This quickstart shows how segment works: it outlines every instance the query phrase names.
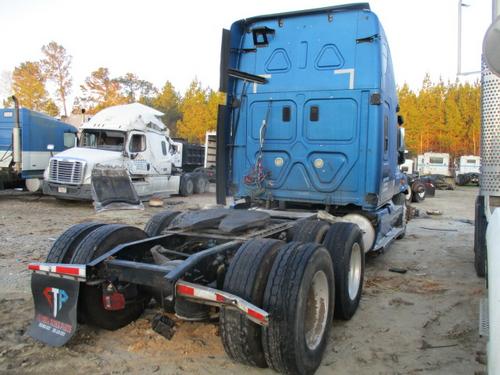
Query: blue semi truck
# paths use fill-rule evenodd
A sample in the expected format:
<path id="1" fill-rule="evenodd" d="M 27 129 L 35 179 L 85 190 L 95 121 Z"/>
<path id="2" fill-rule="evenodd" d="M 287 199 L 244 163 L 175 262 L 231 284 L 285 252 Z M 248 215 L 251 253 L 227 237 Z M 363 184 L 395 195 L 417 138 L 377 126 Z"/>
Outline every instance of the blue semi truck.
<path id="1" fill-rule="evenodd" d="M 47 115 L 24 108 L 19 108 L 16 101 L 16 107 L 0 109 L 0 189 L 5 185 L 14 186 L 24 180 L 26 187 L 29 191 L 39 191 L 44 171 L 48 165 L 50 157 L 54 154 L 75 146 L 77 129 L 72 126 Z"/>
<path id="2" fill-rule="evenodd" d="M 234 22 L 230 30 L 224 30 L 221 54 L 221 91 L 227 92 L 227 103 L 219 107 L 217 131 L 216 197 L 219 208 L 185 212 L 165 211 L 154 215 L 144 229 L 121 224 L 83 223 L 72 226 L 54 242 L 45 263 L 31 263 L 32 287 L 36 314 L 29 331 L 32 337 L 54 346 L 64 345 L 73 335 L 78 321 L 111 330 L 123 327 L 140 316 L 152 297 L 163 310 L 187 320 L 206 320 L 218 313 L 223 346 L 232 360 L 259 367 L 269 367 L 286 374 L 313 374 L 320 364 L 334 317 L 346 320 L 355 315 L 362 293 L 366 252 L 385 250 L 393 240 L 404 236 L 406 227 L 405 193 L 409 187 L 397 164 L 404 163 L 404 142 L 388 43 L 378 17 L 363 3 L 255 17 Z M 153 319 L 153 329 L 169 338 L 173 335 L 173 322 L 164 316 Z"/>

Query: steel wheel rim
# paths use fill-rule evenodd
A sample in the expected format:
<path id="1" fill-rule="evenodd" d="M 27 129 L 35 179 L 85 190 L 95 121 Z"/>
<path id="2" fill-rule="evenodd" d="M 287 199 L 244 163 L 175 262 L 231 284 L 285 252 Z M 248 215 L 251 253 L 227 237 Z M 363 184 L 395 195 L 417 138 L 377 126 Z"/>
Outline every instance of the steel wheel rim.
<path id="1" fill-rule="evenodd" d="M 424 198 L 425 195 L 425 191 L 421 191 L 423 192 L 419 192 L 418 194 L 420 198 Z"/>
<path id="2" fill-rule="evenodd" d="M 319 270 L 315 274 L 312 280 L 307 297 L 305 318 L 304 321 L 305 341 L 308 349 L 315 350 L 321 342 L 324 335 L 328 317 L 329 299 L 329 286 L 327 276 L 323 271 Z"/>
<path id="3" fill-rule="evenodd" d="M 352 246 L 351 250 L 350 263 L 348 277 L 348 291 L 350 299 L 353 300 L 357 297 L 360 288 L 361 282 L 362 257 L 361 252 L 361 247 L 356 241 Z"/>

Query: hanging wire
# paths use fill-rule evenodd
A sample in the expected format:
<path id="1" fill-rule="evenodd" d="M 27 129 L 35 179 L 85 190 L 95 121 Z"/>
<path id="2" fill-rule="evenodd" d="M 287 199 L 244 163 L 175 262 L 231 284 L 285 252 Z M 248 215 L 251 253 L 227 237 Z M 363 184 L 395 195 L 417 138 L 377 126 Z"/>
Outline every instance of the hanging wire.
<path id="1" fill-rule="evenodd" d="M 269 101 L 265 117 L 262 121 L 261 125 L 259 129 L 259 148 L 254 166 L 252 168 L 250 171 L 244 178 L 245 185 L 247 185 L 248 190 L 252 199 L 261 196 L 265 191 L 265 182 L 267 174 L 264 170 L 263 163 L 263 150 L 265 139 L 266 132 L 269 124 L 269 119 L 272 107 L 272 101 Z"/>

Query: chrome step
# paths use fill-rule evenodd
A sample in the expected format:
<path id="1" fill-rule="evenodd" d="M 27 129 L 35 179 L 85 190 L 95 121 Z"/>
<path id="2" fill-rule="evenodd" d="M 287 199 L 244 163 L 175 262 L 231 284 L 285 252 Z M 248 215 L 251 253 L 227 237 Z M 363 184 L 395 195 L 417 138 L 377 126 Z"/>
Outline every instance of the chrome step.
<path id="1" fill-rule="evenodd" d="M 489 322 L 488 303 L 488 299 L 486 298 L 481 298 L 480 302 L 479 317 L 479 335 L 483 337 L 485 337 L 489 336 Z"/>

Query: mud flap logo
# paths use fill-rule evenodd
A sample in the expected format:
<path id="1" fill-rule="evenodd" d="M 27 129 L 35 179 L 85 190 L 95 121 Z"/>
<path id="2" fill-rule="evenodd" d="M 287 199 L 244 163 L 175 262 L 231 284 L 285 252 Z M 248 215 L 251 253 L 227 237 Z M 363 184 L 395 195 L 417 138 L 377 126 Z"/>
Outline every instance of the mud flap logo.
<path id="1" fill-rule="evenodd" d="M 75 333 L 77 326 L 77 307 L 79 292 L 79 281 L 49 276 L 34 273 L 32 276 L 31 285 L 35 309 L 34 319 L 29 329 L 30 336 L 51 346 L 60 346 L 67 342 Z"/>
<path id="2" fill-rule="evenodd" d="M 58 313 L 61 309 L 63 305 L 68 299 L 68 295 L 65 290 L 50 287 L 46 287 L 43 292 L 43 294 L 48 302 L 52 312 L 52 317 L 56 318 Z"/>

